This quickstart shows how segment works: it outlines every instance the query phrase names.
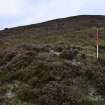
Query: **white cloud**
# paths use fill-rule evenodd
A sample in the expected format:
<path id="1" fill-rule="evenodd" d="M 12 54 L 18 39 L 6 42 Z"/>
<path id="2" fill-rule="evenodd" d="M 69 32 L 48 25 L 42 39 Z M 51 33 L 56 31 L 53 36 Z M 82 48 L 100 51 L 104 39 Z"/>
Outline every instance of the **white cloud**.
<path id="1" fill-rule="evenodd" d="M 20 25 L 22 25 L 36 23 L 44 21 L 51 19 L 53 19 L 63 17 L 69 16 L 76 15 L 78 14 L 78 10 L 80 9 L 82 4 L 81 0 L 0 0 L 0 22 L 2 19 L 4 23 L 6 24 L 1 27 L 8 27 L 6 26 L 10 27 Z M 6 23 L 5 23 L 6 21 L 11 21 Z"/>
<path id="2" fill-rule="evenodd" d="M 84 3 L 85 4 L 81 7 L 80 11 L 80 14 L 89 14 L 96 15 L 94 14 L 99 15 L 105 15 L 105 0 L 87 0 L 83 1 Z"/>
<path id="3" fill-rule="evenodd" d="M 18 7 L 17 6 L 18 2 L 15 0 L 0 0 L 0 17 L 4 17 L 4 19 L 7 15 L 9 17 L 16 16 L 17 13 L 18 15 Z"/>
<path id="4" fill-rule="evenodd" d="M 79 9 L 80 9 L 82 4 L 81 0 L 50 0 L 50 2 L 44 2 L 40 3 L 42 2 L 38 3 L 40 4 L 34 5 L 30 8 L 29 9 L 30 13 L 29 16 L 37 18 L 43 18 L 41 19 L 48 18 L 50 19 L 55 18 L 68 16 L 75 15 L 77 14 Z M 78 3 L 75 3 L 76 2 Z"/>
<path id="5" fill-rule="evenodd" d="M 104 6 L 105 4 L 105 0 L 0 0 L 0 28 L 17 26 L 20 25 L 24 25 L 29 24 L 36 23 L 53 19 L 58 18 L 66 17 L 74 15 L 83 14 L 105 14 L 105 10 Z"/>

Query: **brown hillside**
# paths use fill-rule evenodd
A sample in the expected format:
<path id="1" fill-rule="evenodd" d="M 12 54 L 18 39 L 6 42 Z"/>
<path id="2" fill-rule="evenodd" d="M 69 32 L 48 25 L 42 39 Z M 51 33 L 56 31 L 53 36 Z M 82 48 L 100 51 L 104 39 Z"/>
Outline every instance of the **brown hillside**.
<path id="1" fill-rule="evenodd" d="M 30 33 L 35 34 L 34 32 L 40 32 L 44 33 L 42 32 L 48 33 L 46 32 L 50 33 L 57 32 L 72 31 L 81 30 L 79 29 L 90 27 L 97 27 L 95 26 L 104 27 L 105 25 L 105 16 L 95 15 L 82 15 L 78 16 L 70 17 L 62 19 L 58 19 L 50 21 L 37 24 L 27 25 L 28 26 L 23 26 L 12 28 L 8 29 L 10 28 L 6 28 L 5 30 L 0 31 L 0 35 L 7 35 L 18 34 L 26 32 Z"/>

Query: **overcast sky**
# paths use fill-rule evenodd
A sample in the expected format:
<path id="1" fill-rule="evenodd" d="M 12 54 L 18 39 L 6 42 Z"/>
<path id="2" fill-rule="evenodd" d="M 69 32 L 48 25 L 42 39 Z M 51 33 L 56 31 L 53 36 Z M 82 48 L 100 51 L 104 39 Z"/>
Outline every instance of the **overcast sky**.
<path id="1" fill-rule="evenodd" d="M 105 0 L 0 0 L 0 29 L 2 29 L 6 27 L 12 27 L 24 25 L 37 23 L 41 22 L 58 18 L 62 18 L 77 15 L 82 15 L 87 14 L 96 15 L 105 15 Z"/>

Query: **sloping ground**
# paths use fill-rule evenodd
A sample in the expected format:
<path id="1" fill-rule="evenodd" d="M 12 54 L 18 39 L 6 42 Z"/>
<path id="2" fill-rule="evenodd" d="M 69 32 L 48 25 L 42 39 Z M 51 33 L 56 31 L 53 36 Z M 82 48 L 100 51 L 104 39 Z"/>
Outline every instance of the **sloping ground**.
<path id="1" fill-rule="evenodd" d="M 56 20 L 40 24 L 14 28 L 12 29 L 7 29 L 0 32 L 0 90 L 0 105 L 105 105 L 105 46 L 105 40 L 104 42 L 105 34 L 104 22 L 105 18 L 104 16 L 76 16 L 78 17 L 73 17 L 65 19 Z M 96 24 L 101 24 L 99 32 L 100 41 L 99 60 L 96 59 L 95 35 L 96 33 Z"/>
<path id="2" fill-rule="evenodd" d="M 104 90 L 105 84 L 105 76 L 104 68 L 105 63 L 104 61 L 102 66 L 99 62 L 93 62 L 89 63 L 86 57 L 86 56 L 81 54 L 79 49 L 73 47 L 71 51 L 69 47 L 65 48 L 59 47 L 54 47 L 54 45 L 50 51 L 51 46 L 43 46 L 39 47 L 34 45 L 33 46 L 25 45 L 21 45 L 23 46 L 19 46 L 14 49 L 7 49 L 9 50 L 3 52 L 0 61 L 0 85 L 1 83 L 0 92 L 0 99 L 1 105 L 22 105 L 27 103 L 27 105 L 47 105 L 99 105 L 104 105 L 105 89 Z"/>
<path id="3" fill-rule="evenodd" d="M 53 34 L 54 32 L 54 34 L 57 33 L 64 33 L 68 31 L 70 32 L 71 31 L 75 31 L 88 28 L 95 27 L 105 27 L 105 16 L 95 15 L 80 15 L 82 16 L 78 16 L 70 17 L 62 19 L 58 19 L 42 23 L 29 25 L 28 26 L 24 26 L 12 28 L 8 29 L 10 28 L 3 29 L 5 30 L 0 31 L 0 36 L 13 36 L 11 37 L 18 35 L 18 36 L 23 34 L 26 35 L 28 34 L 33 35 L 33 34 L 36 35 L 38 34 L 39 35 Z"/>

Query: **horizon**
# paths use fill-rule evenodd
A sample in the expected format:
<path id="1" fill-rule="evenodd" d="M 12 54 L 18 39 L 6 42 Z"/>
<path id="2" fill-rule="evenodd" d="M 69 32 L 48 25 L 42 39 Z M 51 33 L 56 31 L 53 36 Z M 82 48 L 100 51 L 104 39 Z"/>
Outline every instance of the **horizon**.
<path id="1" fill-rule="evenodd" d="M 0 30 L 3 30 L 5 28 L 10 28 L 22 26 L 33 24 L 37 24 L 40 23 L 57 19 L 70 17 L 74 16 L 83 15 L 105 15 L 105 11 L 104 7 L 105 1 L 103 0 L 97 1 L 99 0 L 92 0 L 94 1 L 86 0 L 67 0 L 42 0 L 44 1 L 32 0 L 28 1 L 24 0 L 0 0 Z"/>
<path id="2" fill-rule="evenodd" d="M 77 15 L 71 16 L 60 18 L 51 19 L 50 21 L 50 19 L 48 20 L 36 23 L 29 24 L 23 25 L 12 27 L 6 27 L 2 29 L 0 29 L 0 31 L 7 29 L 11 29 L 21 27 L 33 25 L 42 24 L 44 23 L 53 21 L 63 19 L 74 17 L 83 16 L 105 16 L 105 15 L 91 15 L 87 14 L 89 15 Z"/>

